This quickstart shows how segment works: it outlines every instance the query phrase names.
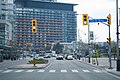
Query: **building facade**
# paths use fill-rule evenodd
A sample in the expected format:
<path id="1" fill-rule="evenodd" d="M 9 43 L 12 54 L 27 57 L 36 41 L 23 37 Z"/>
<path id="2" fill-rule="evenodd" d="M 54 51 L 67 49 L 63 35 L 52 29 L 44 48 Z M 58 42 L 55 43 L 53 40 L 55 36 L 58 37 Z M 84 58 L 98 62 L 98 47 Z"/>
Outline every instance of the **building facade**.
<path id="1" fill-rule="evenodd" d="M 36 0 L 31 1 L 23 0 L 17 0 L 15 1 L 16 7 L 16 37 L 18 47 L 22 50 L 29 50 L 27 49 L 34 50 L 42 51 L 45 50 L 49 45 L 50 44 L 56 42 L 68 42 L 76 41 L 77 39 L 77 35 L 76 31 L 77 29 L 76 16 L 76 12 L 73 11 L 73 6 L 74 8 L 75 4 L 68 4 L 64 3 L 50 2 L 35 1 Z M 31 22 L 33 19 L 37 20 L 37 31 L 36 33 L 32 33 L 32 26 Z"/>
<path id="2" fill-rule="evenodd" d="M 0 0 L 0 54 L 5 55 L 9 55 L 10 53 L 10 49 L 12 45 L 13 37 L 13 29 L 14 21 L 15 17 L 14 14 L 15 10 L 14 12 L 15 9 L 14 0 Z"/>

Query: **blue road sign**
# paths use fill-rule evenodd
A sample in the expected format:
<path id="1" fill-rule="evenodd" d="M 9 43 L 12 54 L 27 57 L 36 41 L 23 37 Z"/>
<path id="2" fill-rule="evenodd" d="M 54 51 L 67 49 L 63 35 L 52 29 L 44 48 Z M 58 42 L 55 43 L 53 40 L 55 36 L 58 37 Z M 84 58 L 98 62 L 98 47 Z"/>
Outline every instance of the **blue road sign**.
<path id="1" fill-rule="evenodd" d="M 107 22 L 107 19 L 91 19 L 90 18 L 89 23 L 98 22 Z"/>

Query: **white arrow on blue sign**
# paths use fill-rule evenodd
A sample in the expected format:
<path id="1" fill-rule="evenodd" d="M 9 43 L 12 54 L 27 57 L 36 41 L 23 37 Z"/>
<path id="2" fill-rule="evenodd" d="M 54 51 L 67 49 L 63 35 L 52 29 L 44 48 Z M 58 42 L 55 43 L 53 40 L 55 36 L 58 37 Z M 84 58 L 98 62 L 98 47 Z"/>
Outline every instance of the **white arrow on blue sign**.
<path id="1" fill-rule="evenodd" d="M 89 20 L 89 23 L 98 22 L 107 22 L 107 19 L 93 19 Z"/>

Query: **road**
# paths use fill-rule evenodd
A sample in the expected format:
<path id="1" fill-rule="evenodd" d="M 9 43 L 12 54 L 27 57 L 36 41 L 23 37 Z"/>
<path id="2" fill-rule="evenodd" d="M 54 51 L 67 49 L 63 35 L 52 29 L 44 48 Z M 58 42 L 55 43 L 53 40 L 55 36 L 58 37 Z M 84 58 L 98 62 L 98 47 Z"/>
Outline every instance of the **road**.
<path id="1" fill-rule="evenodd" d="M 0 69 L 0 80 L 120 80 L 120 78 L 113 76 L 104 71 L 101 70 L 88 65 L 77 60 L 58 60 L 52 59 L 52 63 L 47 68 L 43 69 L 7 69 L 3 70 L 5 69 Z"/>
<path id="2" fill-rule="evenodd" d="M 22 59 L 20 60 L 13 60 L 15 61 L 7 60 L 3 61 L 5 62 L 0 63 L 0 69 L 6 69 L 10 66 L 11 66 L 19 64 L 23 64 L 27 63 L 29 59 Z"/>

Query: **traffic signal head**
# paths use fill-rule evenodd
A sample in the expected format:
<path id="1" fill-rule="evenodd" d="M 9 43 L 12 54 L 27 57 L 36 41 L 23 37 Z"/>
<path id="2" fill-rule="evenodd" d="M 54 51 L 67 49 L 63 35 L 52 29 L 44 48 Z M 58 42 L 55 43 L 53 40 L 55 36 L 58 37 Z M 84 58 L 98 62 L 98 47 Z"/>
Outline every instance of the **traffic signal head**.
<path id="1" fill-rule="evenodd" d="M 32 22 L 32 31 L 33 33 L 37 32 L 37 20 L 33 19 Z"/>
<path id="2" fill-rule="evenodd" d="M 107 17 L 107 21 L 109 26 L 111 25 L 111 15 L 110 13 Z"/>
<path id="3" fill-rule="evenodd" d="M 88 14 L 82 14 L 83 24 L 84 25 L 88 25 Z"/>
<path id="4" fill-rule="evenodd" d="M 107 38 L 107 43 L 110 44 L 111 44 L 111 38 Z"/>

